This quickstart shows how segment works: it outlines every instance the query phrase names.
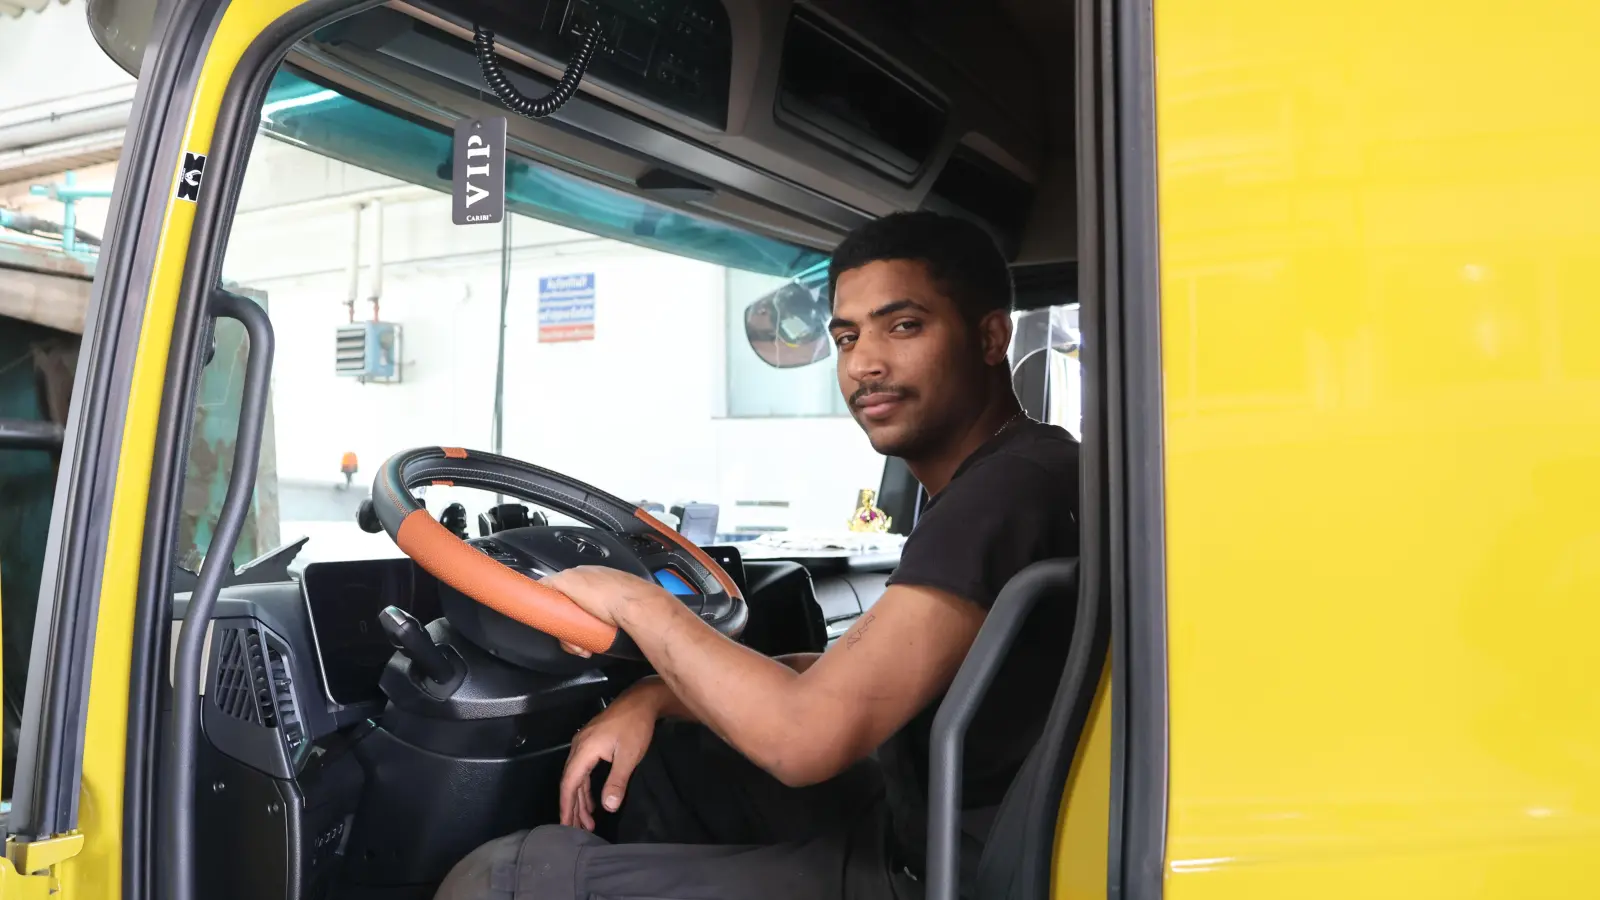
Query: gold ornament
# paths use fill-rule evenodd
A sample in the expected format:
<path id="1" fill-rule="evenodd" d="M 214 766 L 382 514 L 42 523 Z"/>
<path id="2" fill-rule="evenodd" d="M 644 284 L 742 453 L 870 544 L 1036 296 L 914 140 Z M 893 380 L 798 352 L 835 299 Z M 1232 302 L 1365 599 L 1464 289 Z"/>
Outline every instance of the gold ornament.
<path id="1" fill-rule="evenodd" d="M 858 493 L 857 506 L 849 522 L 849 529 L 854 532 L 873 532 L 880 533 L 887 532 L 891 523 L 891 518 L 874 505 L 876 491 L 869 489 L 861 489 Z"/>

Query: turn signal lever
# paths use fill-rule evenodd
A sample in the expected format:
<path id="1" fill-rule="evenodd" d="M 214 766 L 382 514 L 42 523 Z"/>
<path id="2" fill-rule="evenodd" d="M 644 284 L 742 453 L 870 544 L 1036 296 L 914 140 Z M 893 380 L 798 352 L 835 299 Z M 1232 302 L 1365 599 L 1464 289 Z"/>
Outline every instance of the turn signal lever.
<path id="1" fill-rule="evenodd" d="M 382 610 L 378 616 L 380 625 L 393 646 L 405 653 L 426 678 L 438 685 L 445 685 L 456 677 L 455 668 L 417 619 L 404 610 L 392 605 Z"/>
<path id="2" fill-rule="evenodd" d="M 377 516 L 372 500 L 369 498 L 362 501 L 358 507 L 357 518 L 358 525 L 364 532 L 376 534 L 382 531 L 382 525 Z"/>

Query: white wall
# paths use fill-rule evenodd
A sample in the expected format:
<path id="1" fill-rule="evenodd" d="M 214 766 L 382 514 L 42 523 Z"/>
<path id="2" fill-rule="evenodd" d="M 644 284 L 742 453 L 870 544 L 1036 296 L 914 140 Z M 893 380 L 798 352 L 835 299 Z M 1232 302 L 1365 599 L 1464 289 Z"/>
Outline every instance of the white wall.
<path id="1" fill-rule="evenodd" d="M 117 66 L 99 47 L 87 25 L 87 10 L 84 0 L 70 0 L 64 3 L 52 2 L 42 10 L 14 17 L 0 16 L 0 100 L 0 116 L 19 108 L 72 99 L 84 94 L 109 91 L 132 85 L 135 79 Z"/>
<path id="2" fill-rule="evenodd" d="M 725 419 L 726 269 L 518 217 L 513 228 L 512 282 L 508 301 L 504 452 L 578 477 L 630 500 L 718 502 L 724 529 L 746 522 L 813 528 L 843 527 L 860 487 L 877 487 L 883 462 L 850 418 Z M 499 294 L 499 226 L 453 226 L 448 196 L 412 188 L 265 138 L 257 144 L 230 239 L 225 277 L 266 291 L 278 338 L 274 383 L 279 478 L 337 483 L 340 456 L 348 450 L 359 454 L 363 487 L 384 457 L 411 446 L 444 444 L 489 449 Z M 402 324 L 403 383 L 365 385 L 333 375 L 334 330 L 345 321 L 355 212 L 349 201 L 321 202 L 317 197 L 372 197 L 384 191 L 381 319 Z M 596 339 L 582 343 L 537 342 L 537 293 L 539 276 L 594 272 L 596 280 Z M 377 209 L 364 213 L 361 298 L 372 293 Z M 294 509 L 284 508 L 285 539 L 330 528 L 297 521 Z M 831 364 L 824 362 L 806 375 L 809 393 L 833 381 Z M 739 501 L 789 501 L 790 509 L 739 507 Z M 372 314 L 364 301 L 355 310 L 361 320 Z M 435 489 L 429 506 L 446 503 Z"/>

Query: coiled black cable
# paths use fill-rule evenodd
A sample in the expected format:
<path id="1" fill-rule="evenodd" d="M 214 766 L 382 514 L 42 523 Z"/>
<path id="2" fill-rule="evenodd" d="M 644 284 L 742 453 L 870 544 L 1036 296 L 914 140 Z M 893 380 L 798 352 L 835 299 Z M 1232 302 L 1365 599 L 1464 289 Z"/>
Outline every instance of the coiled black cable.
<path id="1" fill-rule="evenodd" d="M 510 109 L 526 117 L 539 118 L 548 116 L 560 108 L 571 99 L 598 47 L 600 39 L 599 26 L 589 28 L 582 45 L 568 65 L 556 87 L 544 97 L 534 99 L 524 96 L 510 82 L 502 68 L 493 44 L 494 38 L 493 32 L 479 24 L 475 29 L 475 43 L 476 53 L 485 82 L 500 100 Z"/>

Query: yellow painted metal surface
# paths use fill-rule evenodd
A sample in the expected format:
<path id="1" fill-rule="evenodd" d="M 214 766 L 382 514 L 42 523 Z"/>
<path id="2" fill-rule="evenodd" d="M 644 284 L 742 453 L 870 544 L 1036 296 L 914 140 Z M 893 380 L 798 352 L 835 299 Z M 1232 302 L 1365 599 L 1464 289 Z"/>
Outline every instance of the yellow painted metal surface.
<path id="1" fill-rule="evenodd" d="M 1110 818 L 1112 686 L 1109 661 L 1102 674 L 1080 744 L 1070 772 L 1058 819 L 1055 837 L 1051 894 L 1053 900 L 1104 900 L 1107 894 L 1108 843 Z"/>
<path id="2" fill-rule="evenodd" d="M 144 239 L 156 241 L 155 272 L 143 319 L 111 509 L 91 676 L 79 825 L 86 839 L 82 853 L 61 866 L 68 898 L 117 898 L 120 894 L 124 775 L 131 641 L 152 460 L 177 300 L 194 218 L 195 204 L 169 201 L 159 235 Z M 223 96 L 242 54 L 265 27 L 304 0 L 236 0 L 229 5 L 209 44 L 186 129 L 184 150 L 208 154 Z M 242 174 L 207 170 L 206 191 L 222 190 L 224 178 Z M 170 159 L 172 197 L 183 158 Z"/>
<path id="3" fill-rule="evenodd" d="M 0 898 L 7 900 L 63 900 L 58 895 L 60 884 L 53 875 L 20 875 L 10 860 L 0 860 Z"/>
<path id="4" fill-rule="evenodd" d="M 18 842 L 15 837 L 7 838 L 5 845 L 5 856 L 21 873 L 34 873 L 48 870 L 77 855 L 82 849 L 84 838 L 81 833 L 73 833 L 25 843 Z"/>
<path id="5" fill-rule="evenodd" d="M 1600 44 L 1600 6 L 1576 0 L 1503 4 L 1156 0 L 1155 13 L 1167 491 L 1171 760 L 1167 898 L 1569 898 L 1600 894 L 1600 490 Z"/>

